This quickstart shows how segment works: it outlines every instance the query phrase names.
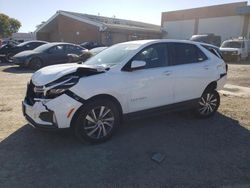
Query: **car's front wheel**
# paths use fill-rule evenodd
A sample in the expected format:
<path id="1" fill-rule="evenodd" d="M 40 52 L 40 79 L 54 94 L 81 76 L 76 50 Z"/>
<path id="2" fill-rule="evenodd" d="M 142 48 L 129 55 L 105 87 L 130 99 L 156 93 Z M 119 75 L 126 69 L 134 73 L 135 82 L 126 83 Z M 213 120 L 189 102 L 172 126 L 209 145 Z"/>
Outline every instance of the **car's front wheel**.
<path id="1" fill-rule="evenodd" d="M 14 54 L 12 53 L 8 53 L 6 56 L 7 61 L 11 63 L 13 62 L 13 58 Z"/>
<path id="2" fill-rule="evenodd" d="M 76 137 L 81 141 L 86 141 L 92 143 L 98 143 L 103 142 L 110 138 L 113 134 L 118 126 L 120 122 L 120 115 L 116 105 L 111 101 L 109 100 L 97 100 L 88 104 L 83 108 L 82 108 L 78 114 L 75 125 L 74 124 L 74 129 Z"/>
<path id="3" fill-rule="evenodd" d="M 212 116 L 218 109 L 220 104 L 220 98 L 219 94 L 216 90 L 212 90 L 210 91 L 204 92 L 199 101 L 198 106 L 196 110 L 196 113 L 199 117 L 204 118 Z"/>

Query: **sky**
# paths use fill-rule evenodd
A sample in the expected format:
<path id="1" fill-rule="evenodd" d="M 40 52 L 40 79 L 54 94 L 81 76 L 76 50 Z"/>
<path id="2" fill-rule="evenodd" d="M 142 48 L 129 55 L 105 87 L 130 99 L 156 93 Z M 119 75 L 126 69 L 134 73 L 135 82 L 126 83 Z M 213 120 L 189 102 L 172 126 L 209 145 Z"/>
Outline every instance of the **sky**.
<path id="1" fill-rule="evenodd" d="M 96 15 L 100 14 L 102 16 L 113 17 L 138 21 L 160 25 L 161 23 L 161 12 L 171 11 L 213 5 L 228 3 L 239 2 L 240 0 L 181 0 L 0 0 L 0 12 L 17 19 L 21 22 L 22 26 L 18 32 L 31 32 L 35 31 L 37 25 L 43 21 L 47 21 L 49 18 L 55 14 L 57 10 L 62 10 Z"/>

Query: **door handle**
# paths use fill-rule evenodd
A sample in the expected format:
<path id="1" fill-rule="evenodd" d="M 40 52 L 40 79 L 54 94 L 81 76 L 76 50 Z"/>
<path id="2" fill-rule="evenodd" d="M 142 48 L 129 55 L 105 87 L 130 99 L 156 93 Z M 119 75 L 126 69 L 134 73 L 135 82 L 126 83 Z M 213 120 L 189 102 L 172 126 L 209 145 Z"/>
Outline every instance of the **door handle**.
<path id="1" fill-rule="evenodd" d="M 172 72 L 170 71 L 165 71 L 164 70 L 163 75 L 167 76 L 171 75 Z"/>
<path id="2" fill-rule="evenodd" d="M 205 65 L 203 66 L 205 70 L 208 70 L 209 68 L 209 66 L 207 65 Z"/>

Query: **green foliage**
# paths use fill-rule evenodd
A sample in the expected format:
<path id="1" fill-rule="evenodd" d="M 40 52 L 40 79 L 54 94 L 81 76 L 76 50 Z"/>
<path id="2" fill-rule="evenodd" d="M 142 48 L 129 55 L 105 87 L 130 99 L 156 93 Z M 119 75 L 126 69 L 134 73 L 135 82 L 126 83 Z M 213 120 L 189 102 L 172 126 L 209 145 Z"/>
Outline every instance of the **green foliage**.
<path id="1" fill-rule="evenodd" d="M 0 38 L 3 38 L 11 36 L 12 34 L 18 32 L 18 31 L 21 26 L 21 24 L 17 19 L 11 18 L 8 16 L 4 14 L 0 14 Z"/>

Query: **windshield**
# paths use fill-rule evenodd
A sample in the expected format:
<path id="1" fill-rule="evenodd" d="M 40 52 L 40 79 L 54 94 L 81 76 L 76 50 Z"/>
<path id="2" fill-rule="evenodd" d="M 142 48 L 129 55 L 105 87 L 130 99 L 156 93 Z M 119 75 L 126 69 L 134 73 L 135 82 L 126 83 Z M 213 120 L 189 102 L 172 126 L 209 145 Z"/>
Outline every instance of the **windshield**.
<path id="1" fill-rule="evenodd" d="M 39 52 L 44 52 L 45 51 L 51 47 L 53 46 L 50 44 L 44 44 L 34 49 L 34 51 L 38 52 L 41 53 Z"/>
<path id="2" fill-rule="evenodd" d="M 244 48 L 244 44 L 243 41 L 225 41 L 223 42 L 221 47 L 228 48 Z"/>
<path id="3" fill-rule="evenodd" d="M 92 57 L 83 64 L 90 65 L 104 65 L 108 67 L 114 66 L 118 64 L 122 61 L 129 55 L 132 53 L 142 45 L 140 44 L 132 44 L 120 43 L 122 44 L 117 44 L 112 46 L 108 48 L 96 55 Z"/>

